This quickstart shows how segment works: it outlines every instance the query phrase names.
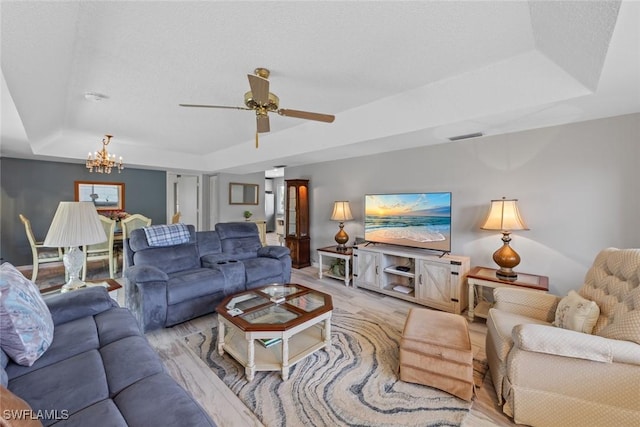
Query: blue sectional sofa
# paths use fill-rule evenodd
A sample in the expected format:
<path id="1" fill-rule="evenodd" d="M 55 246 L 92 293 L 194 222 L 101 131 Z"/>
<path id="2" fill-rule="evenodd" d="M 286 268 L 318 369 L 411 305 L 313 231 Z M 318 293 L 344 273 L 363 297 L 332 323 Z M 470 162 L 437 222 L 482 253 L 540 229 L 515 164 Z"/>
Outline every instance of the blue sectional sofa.
<path id="1" fill-rule="evenodd" d="M 289 248 L 279 246 L 262 246 L 256 224 L 251 222 L 218 223 L 213 231 L 195 232 L 193 225 L 188 225 L 189 239 L 183 243 L 169 246 L 150 246 L 145 229 L 133 230 L 124 245 L 126 267 L 124 273 L 125 279 L 126 305 L 134 314 L 142 331 L 146 331 L 175 325 L 196 317 L 213 312 L 217 304 L 228 295 L 267 284 L 289 282 L 291 274 L 291 260 Z"/>
<path id="2" fill-rule="evenodd" d="M 6 353 L 0 349 L 0 383 L 30 406 L 29 417 L 38 416 L 44 425 L 54 425 L 58 427 L 99 425 L 104 426 L 216 426 L 192 397 L 167 374 L 160 359 L 142 334 L 129 310 L 120 307 L 109 296 L 105 288 L 95 287 L 49 297 L 45 300 L 54 322 L 54 333 L 50 348 L 31 366 L 22 366 L 9 359 Z M 8 400 L 0 405 L 7 411 Z"/>

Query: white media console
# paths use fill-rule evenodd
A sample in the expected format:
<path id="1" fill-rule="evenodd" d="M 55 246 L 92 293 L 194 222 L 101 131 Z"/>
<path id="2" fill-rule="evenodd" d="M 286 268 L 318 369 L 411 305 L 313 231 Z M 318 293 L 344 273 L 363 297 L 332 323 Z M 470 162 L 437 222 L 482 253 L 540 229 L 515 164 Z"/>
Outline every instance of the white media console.
<path id="1" fill-rule="evenodd" d="M 355 287 L 367 289 L 440 310 L 459 314 L 467 308 L 468 302 L 466 288 L 466 275 L 470 268 L 470 257 L 447 255 L 434 255 L 432 251 L 379 244 L 354 246 L 353 255 L 353 274 Z"/>

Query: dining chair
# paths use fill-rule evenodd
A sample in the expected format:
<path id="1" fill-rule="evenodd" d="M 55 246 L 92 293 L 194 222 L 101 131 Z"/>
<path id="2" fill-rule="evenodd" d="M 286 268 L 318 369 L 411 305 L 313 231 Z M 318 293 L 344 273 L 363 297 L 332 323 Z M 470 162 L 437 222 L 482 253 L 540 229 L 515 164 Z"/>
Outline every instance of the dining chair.
<path id="1" fill-rule="evenodd" d="M 36 241 L 31 226 L 30 220 L 20 213 L 19 218 L 24 225 L 26 234 L 31 248 L 33 261 L 32 262 L 33 265 L 31 281 L 35 282 L 37 278 L 40 263 L 46 263 L 62 261 L 63 259 L 63 253 L 62 248 L 55 248 L 45 247 L 42 242 Z"/>
<path id="2" fill-rule="evenodd" d="M 150 226 L 152 222 L 151 218 L 146 217 L 140 214 L 132 214 L 125 218 L 120 221 L 123 235 L 123 239 L 127 239 L 129 235 L 133 230 L 144 227 Z"/>
<path id="3" fill-rule="evenodd" d="M 109 277 L 114 280 L 117 269 L 117 257 L 114 248 L 114 236 L 116 221 L 99 214 L 99 218 L 104 229 L 107 239 L 105 242 L 92 245 L 83 246 L 84 258 L 84 263 L 82 276 L 82 280 L 85 281 L 87 274 L 87 267 L 88 261 L 103 260 L 109 260 Z"/>
<path id="4" fill-rule="evenodd" d="M 132 214 L 125 218 L 120 221 L 122 232 L 122 238 L 123 242 L 126 240 L 131 232 L 136 229 L 145 227 L 150 226 L 152 222 L 151 218 L 148 218 L 143 215 L 139 214 Z M 126 263 L 126 256 L 123 255 L 123 274 L 127 266 Z"/>
<path id="5" fill-rule="evenodd" d="M 176 212 L 172 217 L 171 222 L 171 224 L 174 224 L 179 223 L 181 215 L 181 213 L 180 212 Z"/>

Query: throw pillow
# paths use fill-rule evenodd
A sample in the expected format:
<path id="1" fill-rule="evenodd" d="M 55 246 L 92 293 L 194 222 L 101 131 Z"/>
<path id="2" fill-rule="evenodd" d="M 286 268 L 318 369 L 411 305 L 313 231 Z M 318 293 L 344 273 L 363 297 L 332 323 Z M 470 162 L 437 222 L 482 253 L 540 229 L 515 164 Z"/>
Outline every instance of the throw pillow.
<path id="1" fill-rule="evenodd" d="M 570 291 L 567 297 L 562 298 L 557 307 L 555 318 L 553 325 L 559 327 L 589 334 L 591 334 L 594 327 L 598 319 L 600 311 L 597 304 L 582 297 L 576 291 Z"/>
<path id="2" fill-rule="evenodd" d="M 620 340 L 624 340 L 634 342 L 640 345 L 640 311 L 634 310 L 615 316 L 613 322 L 600 331 L 599 335 L 603 337 Z"/>
<path id="3" fill-rule="evenodd" d="M 37 418 L 29 405 L 22 399 L 14 394 L 3 386 L 0 386 L 0 402 L 2 402 L 2 414 L 0 414 L 0 425 L 10 427 L 42 427 L 42 423 Z"/>
<path id="4" fill-rule="evenodd" d="M 0 268 L 0 345 L 3 351 L 18 364 L 25 366 L 31 366 L 47 349 L 52 342 L 54 327 L 50 312 L 41 295 L 36 285 L 26 278 L 12 265 L 5 262 Z"/>

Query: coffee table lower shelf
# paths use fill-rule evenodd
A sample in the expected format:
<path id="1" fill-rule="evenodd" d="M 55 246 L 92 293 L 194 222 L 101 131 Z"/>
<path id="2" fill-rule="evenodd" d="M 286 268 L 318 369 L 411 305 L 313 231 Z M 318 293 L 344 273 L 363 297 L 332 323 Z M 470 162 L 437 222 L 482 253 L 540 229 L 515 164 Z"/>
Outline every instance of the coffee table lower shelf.
<path id="1" fill-rule="evenodd" d="M 244 367 L 247 380 L 252 381 L 257 371 L 281 371 L 282 380 L 288 380 L 290 367 L 304 358 L 321 349 L 330 346 L 331 332 L 331 311 L 289 330 L 283 331 L 262 331 L 244 332 L 222 316 L 218 316 L 219 321 L 218 342 L 218 351 L 221 356 L 225 351 Z M 279 343 L 266 347 L 255 340 L 281 338 Z"/>

